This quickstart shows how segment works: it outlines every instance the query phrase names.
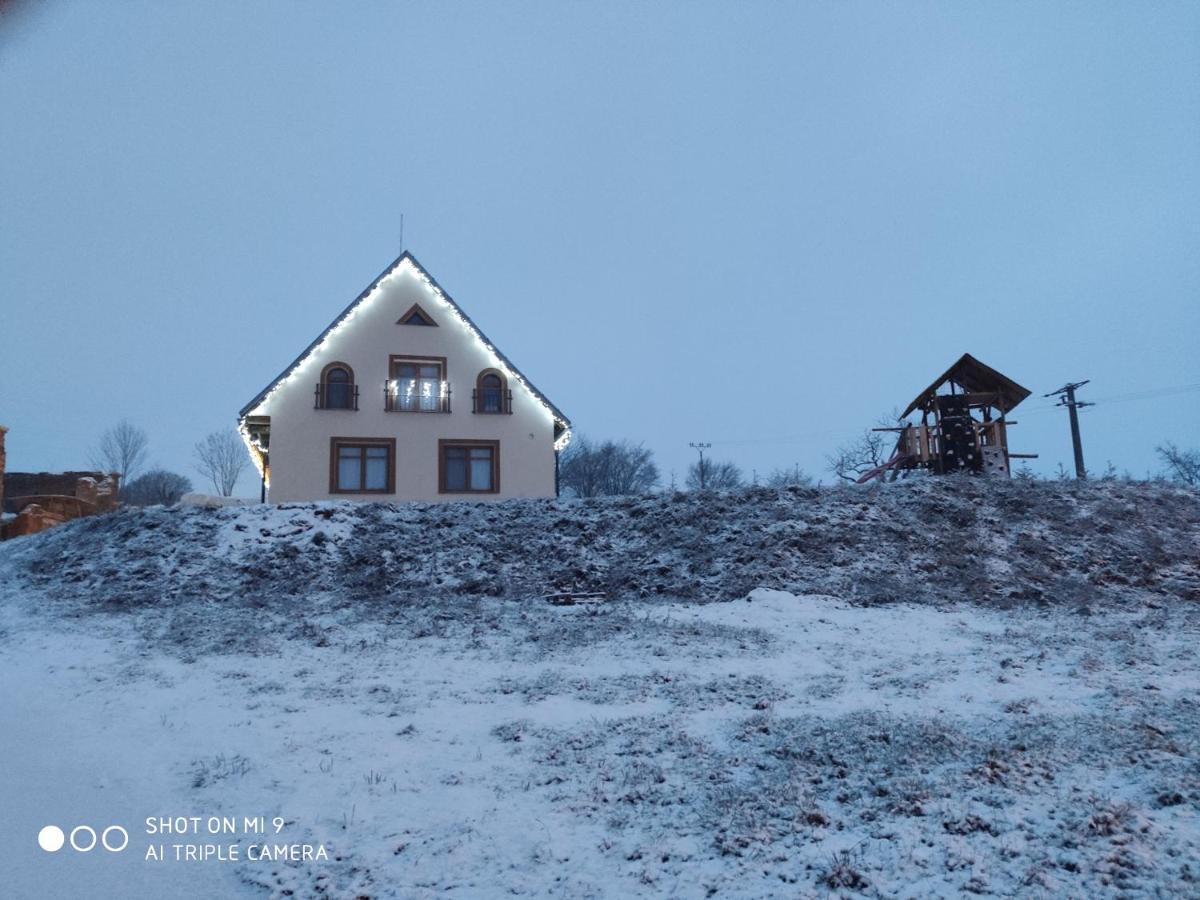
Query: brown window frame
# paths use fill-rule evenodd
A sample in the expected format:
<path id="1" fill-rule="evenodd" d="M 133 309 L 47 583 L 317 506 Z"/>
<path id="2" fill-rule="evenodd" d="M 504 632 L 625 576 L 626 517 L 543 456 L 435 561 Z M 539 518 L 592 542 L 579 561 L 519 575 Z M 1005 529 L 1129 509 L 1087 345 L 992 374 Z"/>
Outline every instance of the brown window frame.
<path id="1" fill-rule="evenodd" d="M 316 399 L 315 408 L 321 410 L 348 411 L 358 411 L 358 389 L 353 367 L 343 362 L 335 361 L 326 365 L 322 370 L 319 382 L 316 389 Z M 349 406 L 328 406 L 328 399 L 328 374 L 335 369 L 343 369 L 348 373 L 350 381 L 347 383 Z"/>
<path id="2" fill-rule="evenodd" d="M 401 325 L 407 325 L 415 327 L 439 327 L 434 317 L 427 312 L 419 303 L 415 303 L 397 320 L 396 324 Z M 414 313 L 418 314 L 427 321 L 423 323 L 414 323 L 407 321 Z"/>
<path id="3" fill-rule="evenodd" d="M 469 495 L 484 495 L 500 493 L 500 440 L 464 439 L 439 439 L 438 444 L 438 494 Z M 449 490 L 446 484 L 446 450 L 451 448 L 476 449 L 482 447 L 486 447 L 492 450 L 492 488 L 485 490 L 478 490 L 469 488 L 461 490 Z M 470 468 L 468 464 L 467 470 L 469 479 Z"/>
<path id="4" fill-rule="evenodd" d="M 487 415 L 503 415 L 512 413 L 511 394 L 506 376 L 500 370 L 493 368 L 481 370 L 477 376 L 472 410 L 474 414 Z M 500 380 L 499 408 L 495 410 L 484 410 L 484 392 L 483 379 L 489 376 L 494 376 Z"/>
<path id="5" fill-rule="evenodd" d="M 396 438 L 376 438 L 336 436 L 330 439 L 330 472 L 329 493 L 349 495 L 382 495 L 395 494 L 396 453 Z M 365 484 L 366 475 L 365 448 L 383 446 L 388 448 L 387 483 L 386 489 L 343 489 L 339 487 L 338 474 L 339 449 L 344 446 L 349 446 L 363 448 L 360 483 Z"/>
<path id="6" fill-rule="evenodd" d="M 390 354 L 389 358 L 388 373 L 389 377 L 385 387 L 385 411 L 408 413 L 451 413 L 447 356 L 426 356 L 403 354 Z M 397 406 L 391 392 L 391 385 L 398 381 L 396 371 L 398 366 L 405 363 L 415 363 L 419 365 L 437 364 L 440 369 L 439 385 L 444 382 L 447 386 L 445 396 L 439 397 L 438 409 L 424 409 L 420 408 L 406 409 Z"/>

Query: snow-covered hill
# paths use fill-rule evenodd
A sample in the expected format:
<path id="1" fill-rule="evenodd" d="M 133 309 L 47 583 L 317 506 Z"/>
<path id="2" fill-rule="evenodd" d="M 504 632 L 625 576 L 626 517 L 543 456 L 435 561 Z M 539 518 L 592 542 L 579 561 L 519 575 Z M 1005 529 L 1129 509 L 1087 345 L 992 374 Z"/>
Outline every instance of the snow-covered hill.
<path id="1" fill-rule="evenodd" d="M 135 510 L 81 521 L 31 542 L 5 548 L 40 585 L 95 606 L 166 607 L 185 601 L 241 603 L 268 610 L 297 593 L 329 592 L 338 603 L 426 603 L 431 597 L 523 600 L 555 590 L 601 590 L 614 599 L 729 600 L 758 587 L 833 594 L 864 604 L 905 600 L 924 603 L 969 599 L 1000 607 L 1015 603 L 1085 604 L 1173 597 L 1200 599 L 1200 577 L 1196 564 L 1197 494 L 1163 484 L 1021 482 L 992 484 L 973 479 L 927 479 L 870 490 L 758 489 L 709 496 L 688 493 L 591 501 L 514 501 L 501 504 L 393 505 L 347 503 Z"/>
<path id="2" fill-rule="evenodd" d="M 858 490 L 754 490 L 729 495 L 424 507 L 336 505 L 126 511 L 0 545 L 0 666 L 4 794 L 13 809 L 1 847 L 26 845 L 51 813 L 65 818 L 85 807 L 135 824 L 155 814 L 284 816 L 290 838 L 327 847 L 328 861 L 147 864 L 148 835 L 132 828 L 130 852 L 119 860 L 28 851 L 5 865 L 20 896 L 44 896 L 47 884 L 88 884 L 90 896 L 157 896 L 179 884 L 182 896 L 729 896 L 1184 896 L 1200 892 L 1200 658 L 1200 497 L 1163 484 L 990 484 L 953 478 Z M 540 597 L 561 590 L 605 591 L 601 606 L 554 607 Z"/>

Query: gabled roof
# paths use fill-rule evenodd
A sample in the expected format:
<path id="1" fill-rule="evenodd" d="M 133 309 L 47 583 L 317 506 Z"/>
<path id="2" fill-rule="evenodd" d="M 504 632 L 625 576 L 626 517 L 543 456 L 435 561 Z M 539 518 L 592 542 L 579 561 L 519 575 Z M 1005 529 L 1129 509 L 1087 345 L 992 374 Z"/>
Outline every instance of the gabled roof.
<path id="1" fill-rule="evenodd" d="M 997 398 L 993 404 L 1005 414 L 1029 396 L 1031 392 L 997 371 L 979 361 L 968 353 L 964 354 L 932 384 L 917 396 L 902 414 L 901 418 L 906 417 L 931 399 L 943 384 L 952 381 L 970 393 L 995 394 Z"/>
<path id="2" fill-rule="evenodd" d="M 475 335 L 534 396 L 547 407 L 556 421 L 556 432 L 570 430 L 570 421 L 551 401 L 528 380 L 517 368 L 482 332 L 472 320 L 409 251 L 405 251 L 371 282 L 317 337 L 313 342 L 268 385 L 239 411 L 239 421 L 243 420 L 323 342 L 325 338 L 348 318 L 360 304 L 367 300 L 386 278 L 405 264 L 411 265 L 416 272 L 451 309 Z"/>

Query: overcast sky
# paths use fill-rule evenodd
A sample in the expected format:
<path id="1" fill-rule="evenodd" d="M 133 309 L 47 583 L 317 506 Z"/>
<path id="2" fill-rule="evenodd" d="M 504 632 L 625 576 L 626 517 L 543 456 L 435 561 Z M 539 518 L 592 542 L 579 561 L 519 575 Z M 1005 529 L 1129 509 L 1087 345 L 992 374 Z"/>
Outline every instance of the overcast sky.
<path id="1" fill-rule="evenodd" d="M 0 421 L 9 427 L 10 470 L 81 469 L 104 427 L 125 416 L 149 432 L 152 461 L 192 476 L 191 445 L 223 426 L 398 254 L 402 213 L 405 244 L 492 338 L 586 435 L 645 441 L 668 477 L 694 460 L 688 441 L 713 441 L 715 454 L 761 474 L 794 463 L 823 477 L 825 453 L 915 394 L 966 350 L 1036 392 L 1013 416 L 1012 450 L 1041 453 L 1038 471 L 1071 461 L 1067 416 L 1039 395 L 1089 377 L 1081 399 L 1115 399 L 1081 411 L 1088 467 L 1155 471 L 1155 443 L 1200 446 L 1200 3 L 488 3 L 208 3 L 45 2 L 0 14 Z"/>

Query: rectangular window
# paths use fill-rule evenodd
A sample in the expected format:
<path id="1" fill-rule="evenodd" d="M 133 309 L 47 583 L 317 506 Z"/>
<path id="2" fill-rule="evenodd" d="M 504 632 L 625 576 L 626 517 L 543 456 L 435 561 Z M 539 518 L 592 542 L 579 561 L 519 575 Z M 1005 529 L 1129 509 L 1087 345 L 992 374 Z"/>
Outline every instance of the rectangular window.
<path id="1" fill-rule="evenodd" d="M 440 482 L 439 489 L 441 493 L 499 493 L 499 441 L 454 441 L 440 440 L 439 444 L 440 462 Z"/>
<path id="2" fill-rule="evenodd" d="M 372 493 L 387 494 L 394 493 L 395 453 L 395 439 L 337 438 L 331 438 L 330 493 Z"/>
<path id="3" fill-rule="evenodd" d="M 386 491 L 388 486 L 389 454 L 388 447 L 368 446 L 365 450 L 366 457 L 364 479 L 364 490 L 373 491 Z"/>
<path id="4" fill-rule="evenodd" d="M 388 384 L 386 409 L 390 411 L 421 412 L 449 412 L 449 390 L 446 373 L 446 360 L 440 357 L 407 357 L 391 356 L 390 361 L 391 379 Z"/>

